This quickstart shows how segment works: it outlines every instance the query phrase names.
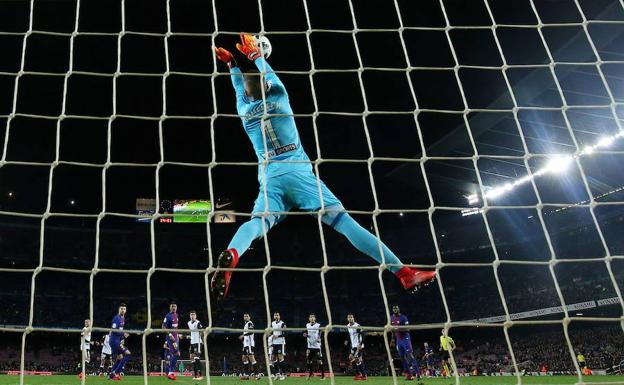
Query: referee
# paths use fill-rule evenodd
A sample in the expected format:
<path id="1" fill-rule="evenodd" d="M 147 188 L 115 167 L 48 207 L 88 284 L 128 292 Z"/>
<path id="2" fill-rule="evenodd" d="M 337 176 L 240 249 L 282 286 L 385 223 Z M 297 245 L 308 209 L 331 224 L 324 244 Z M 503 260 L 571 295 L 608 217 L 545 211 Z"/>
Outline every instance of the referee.
<path id="1" fill-rule="evenodd" d="M 449 361 L 452 350 L 454 350 L 456 345 L 453 339 L 449 336 L 443 333 L 440 337 L 440 346 L 439 350 L 441 351 L 442 361 L 442 366 L 447 376 L 451 376 L 454 371 L 449 370 L 450 364 L 449 366 Z"/>

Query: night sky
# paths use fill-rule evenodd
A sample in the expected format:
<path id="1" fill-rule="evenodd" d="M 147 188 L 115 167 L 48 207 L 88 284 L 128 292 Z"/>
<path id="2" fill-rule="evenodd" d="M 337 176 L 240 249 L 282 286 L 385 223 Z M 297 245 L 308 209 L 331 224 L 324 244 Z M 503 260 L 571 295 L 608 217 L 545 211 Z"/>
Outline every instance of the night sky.
<path id="1" fill-rule="evenodd" d="M 548 153 L 572 153 L 619 131 L 614 115 L 624 116 L 624 9 L 618 0 L 579 0 L 582 15 L 572 0 L 534 0 L 544 37 L 556 64 L 553 69 L 568 105 L 561 98 L 537 27 L 538 20 L 528 0 L 489 0 L 496 30 L 483 0 L 443 0 L 444 13 L 438 0 L 397 0 L 401 21 L 393 0 L 372 0 L 335 0 L 262 0 L 262 23 L 257 1 L 215 1 L 216 20 L 211 1 L 171 0 L 168 12 L 165 0 L 125 1 L 123 22 L 120 1 L 81 1 L 77 35 L 72 39 L 76 18 L 76 1 L 34 1 L 32 32 L 26 38 L 23 75 L 19 76 L 16 105 L 13 111 L 16 76 L 20 70 L 22 46 L 29 23 L 29 1 L 0 1 L 0 137 L 4 145 L 0 167 L 0 257 L 2 267 L 31 269 L 39 265 L 41 225 L 44 229 L 43 266 L 90 270 L 95 264 L 96 229 L 101 229 L 98 268 L 139 270 L 138 274 L 119 275 L 118 298 L 145 289 L 145 270 L 152 266 L 204 270 L 208 265 L 208 230 L 213 256 L 226 246 L 237 225 L 188 225 L 156 224 L 153 255 L 149 224 L 137 224 L 133 218 L 108 215 L 98 222 L 95 217 L 99 213 L 135 214 L 135 198 L 155 198 L 157 179 L 160 198 L 231 200 L 237 212 L 248 213 L 257 194 L 256 157 L 236 115 L 233 90 L 224 64 L 215 65 L 212 46 L 222 46 L 234 52 L 239 32 L 266 32 L 274 49 L 269 61 L 287 87 L 304 147 L 312 160 L 321 159 L 319 175 L 349 209 L 370 212 L 376 208 L 370 178 L 372 172 L 379 209 L 392 211 L 377 216 L 381 236 L 406 262 L 434 265 L 438 260 L 426 208 L 439 207 L 431 216 L 442 262 L 493 262 L 494 255 L 482 215 L 462 217 L 456 208 L 468 208 L 466 196 L 480 192 L 474 157 L 484 188 L 499 186 L 527 175 L 524 157 L 533 172 L 544 166 Z M 535 180 L 546 224 L 557 258 L 598 258 L 607 255 L 588 207 L 554 210 L 590 199 L 580 173 L 584 171 L 592 196 L 606 202 L 624 202 L 622 160 L 623 138 L 601 153 L 581 159 L 564 173 Z M 490 210 L 487 215 L 500 259 L 547 261 L 551 256 L 536 210 L 538 197 L 529 183 L 489 204 L 523 208 Z M 275 228 L 269 237 L 272 261 L 275 265 L 318 267 L 322 265 L 319 230 L 314 220 L 297 215 Z M 452 292 L 471 290 L 473 281 L 465 276 L 481 277 L 483 296 L 498 297 L 491 266 L 449 269 L 441 273 Z M 622 205 L 596 206 L 595 213 L 611 255 L 624 255 Z M 76 290 L 88 298 L 88 274 L 43 272 L 37 290 L 44 292 L 65 282 L 58 292 Z M 373 265 L 327 228 L 325 234 L 330 265 Z M 153 277 L 154 295 L 164 298 L 184 295 L 186 286 L 164 293 L 160 284 L 188 278 L 181 273 L 158 273 Z M 8 291 L 18 282 L 29 293 L 31 274 L 1 272 Z M 267 262 L 261 241 L 257 243 L 241 267 L 262 267 Z M 271 294 L 288 291 L 288 272 L 281 271 L 271 284 Z M 518 107 L 517 114 L 503 75 L 503 61 L 494 38 L 496 32 L 507 65 L 506 72 Z M 52 216 L 42 222 L 39 216 L 46 211 L 51 180 L 50 213 L 85 214 L 74 217 Z M 383 278 L 394 301 L 411 301 L 397 291 L 396 282 Z M 292 273 L 320 288 L 318 273 Z M 518 270 L 513 266 L 501 269 L 501 278 L 512 281 Z M 600 57 L 596 57 L 581 24 L 584 16 L 591 21 L 586 28 Z M 584 266 L 578 263 L 566 268 L 570 282 Z M 370 213 L 354 217 L 367 228 L 373 225 Z M 524 267 L 548 280 L 544 265 Z M 184 283 L 197 286 L 203 296 L 203 274 Z M 437 286 L 426 290 L 432 301 L 441 301 Z M 260 274 L 248 284 L 261 296 Z M 98 275 L 96 282 L 110 282 L 113 272 Z M 378 291 L 376 271 L 365 272 Z M 336 283 L 351 274 L 332 271 Z M 237 60 L 245 70 L 251 64 L 238 53 Z M 608 277 L 603 262 L 594 275 Z M 609 89 L 601 81 L 598 60 Z M 342 289 L 337 283 L 332 292 L 338 297 Z M 10 213 L 36 214 L 21 218 Z M 483 310 L 483 317 L 500 310 Z"/>

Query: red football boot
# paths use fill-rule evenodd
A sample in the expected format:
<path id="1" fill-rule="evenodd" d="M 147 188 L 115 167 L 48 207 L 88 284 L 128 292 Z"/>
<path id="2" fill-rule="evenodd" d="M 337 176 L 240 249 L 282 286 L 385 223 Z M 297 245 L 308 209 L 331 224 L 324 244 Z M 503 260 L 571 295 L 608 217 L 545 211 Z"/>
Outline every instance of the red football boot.
<path id="1" fill-rule="evenodd" d="M 217 269 L 212 278 L 211 283 L 211 291 L 216 294 L 218 300 L 226 297 L 228 292 L 230 282 L 232 274 L 232 271 L 222 271 L 221 268 L 234 268 L 237 266 L 239 258 L 236 249 L 228 249 L 220 254 L 217 263 Z"/>
<path id="2" fill-rule="evenodd" d="M 429 284 L 435 279 L 436 275 L 436 271 L 426 271 L 408 267 L 404 267 L 394 273 L 400 281 L 405 290 L 415 292 L 420 288 Z"/>
<path id="3" fill-rule="evenodd" d="M 167 377 L 170 381 L 171 380 L 175 381 L 177 378 L 175 374 L 173 373 L 171 373 L 167 375 Z"/>

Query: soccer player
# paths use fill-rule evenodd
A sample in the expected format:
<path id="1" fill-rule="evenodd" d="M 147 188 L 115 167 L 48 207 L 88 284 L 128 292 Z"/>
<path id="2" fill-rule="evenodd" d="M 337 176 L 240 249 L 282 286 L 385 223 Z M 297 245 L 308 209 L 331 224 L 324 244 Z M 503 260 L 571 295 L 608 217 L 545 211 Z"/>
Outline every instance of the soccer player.
<path id="1" fill-rule="evenodd" d="M 255 349 L 254 332 L 253 334 L 254 325 L 249 314 L 245 313 L 243 316 L 244 320 L 243 333 L 239 337 L 243 344 L 242 351 L 242 360 L 245 372 L 243 374 L 243 379 L 248 379 L 255 376 L 256 362 L 254 350 Z"/>
<path id="2" fill-rule="evenodd" d="M 348 323 L 347 327 L 349 339 L 345 341 L 345 345 L 350 345 L 350 350 L 349 359 L 352 364 L 354 363 L 356 368 L 356 376 L 352 379 L 357 380 L 367 380 L 367 375 L 365 366 L 363 362 L 364 336 L 359 324 L 356 322 L 353 314 L 349 313 L 347 316 Z"/>
<path id="3" fill-rule="evenodd" d="M 118 314 L 113 317 L 111 328 L 112 330 L 109 335 L 109 341 L 112 353 L 115 358 L 115 363 L 108 377 L 113 380 L 121 380 L 120 374 L 123 370 L 125 365 L 130 359 L 131 353 L 124 345 L 125 340 L 130 334 L 123 332 L 125 324 L 125 316 L 127 309 L 125 303 L 121 303 L 118 308 Z"/>
<path id="4" fill-rule="evenodd" d="M 579 351 L 577 351 L 577 356 L 576 356 L 578 364 L 581 369 L 583 369 L 587 366 L 585 356 Z"/>
<path id="5" fill-rule="evenodd" d="M 81 333 L 81 362 L 83 362 L 82 359 L 84 359 L 84 373 L 82 370 L 79 375 L 79 378 L 82 378 L 84 374 L 89 370 L 90 362 L 91 362 L 90 349 L 92 343 L 91 340 L 91 333 L 88 329 L 91 327 L 90 319 L 84 319 L 84 326 Z"/>
<path id="6" fill-rule="evenodd" d="M 110 336 L 111 335 L 107 334 L 102 337 L 101 344 L 102 349 L 101 349 L 99 374 L 102 375 L 109 372 L 113 364 L 112 353 L 110 342 Z M 106 368 L 106 363 L 108 362 L 107 371 Z"/>
<path id="7" fill-rule="evenodd" d="M 280 312 L 274 312 L 274 321 L 272 321 L 271 326 L 273 330 L 272 335 L 272 359 L 274 363 L 274 367 L 276 371 L 276 377 L 280 380 L 285 380 L 285 364 L 284 360 L 285 350 L 285 338 L 283 329 L 286 328 L 286 324 L 281 319 Z"/>
<path id="8" fill-rule="evenodd" d="M 451 370 L 452 365 L 449 365 L 450 356 L 455 348 L 455 343 L 453 339 L 449 336 L 445 336 L 443 330 L 440 339 L 440 347 L 439 349 L 442 353 L 442 366 L 445 376 L 451 376 L 455 369 Z"/>
<path id="9" fill-rule="evenodd" d="M 262 237 L 271 228 L 286 217 L 270 212 L 286 212 L 295 208 L 312 212 L 324 207 L 323 222 L 342 234 L 359 250 L 379 262 L 390 264 L 389 270 L 394 273 L 406 290 L 414 290 L 431 282 L 437 273 L 403 266 L 397 256 L 375 236 L 355 221 L 345 210 L 340 201 L 313 172 L 309 157 L 302 147 L 285 86 L 260 53 L 255 40 L 251 35 L 241 34 L 241 42 L 235 47 L 263 72 L 264 82 L 258 72 L 243 75 L 231 53 L 223 48 L 215 48 L 217 58 L 228 65 L 236 95 L 237 110 L 258 158 L 260 191 L 254 205 L 251 219 L 240 226 L 227 248 L 218 258 L 217 269 L 211 280 L 211 288 L 219 300 L 227 295 L 232 272 L 221 269 L 233 269 L 254 240 Z M 322 202 L 319 192 L 319 188 L 322 192 Z M 264 215 L 265 209 L 270 215 Z"/>
<path id="10" fill-rule="evenodd" d="M 194 309 L 189 314 L 190 319 L 187 323 L 188 327 L 190 331 L 190 352 L 189 357 L 193 364 L 194 380 L 199 380 L 203 379 L 201 365 L 202 344 L 203 342 L 200 330 L 204 329 L 197 317 L 197 313 Z"/>
<path id="11" fill-rule="evenodd" d="M 179 343 L 179 336 L 177 331 L 179 323 L 177 311 L 177 305 L 175 302 L 171 302 L 169 308 L 169 313 L 166 314 L 162 324 L 162 329 L 168 329 L 170 330 L 166 336 L 164 346 L 164 355 L 167 362 L 166 368 L 167 370 L 167 378 L 171 380 L 176 380 L 175 372 L 177 367 L 177 362 L 180 356 Z"/>
<path id="12" fill-rule="evenodd" d="M 316 322 L 316 318 L 314 313 L 309 314 L 309 323 L 306 324 L 306 332 L 303 334 L 307 341 L 307 358 L 308 374 L 307 379 L 309 380 L 313 375 L 313 369 L 315 362 L 318 366 L 321 373 L 321 380 L 325 380 L 324 371 L 324 365 L 321 347 L 321 337 L 320 324 Z"/>
<path id="13" fill-rule="evenodd" d="M 427 343 L 429 342 L 424 342 L 423 348 L 424 352 L 423 359 L 426 363 L 427 367 L 428 376 L 435 376 L 435 369 L 433 365 L 434 355 L 433 348 Z"/>
<path id="14" fill-rule="evenodd" d="M 392 344 L 396 346 L 400 358 L 403 366 L 403 373 L 406 380 L 414 380 L 414 374 L 419 380 L 420 376 L 420 371 L 418 362 L 414 356 L 413 350 L 411 342 L 411 338 L 409 330 L 402 330 L 398 327 L 408 325 L 409 323 L 407 316 L 401 313 L 398 305 L 392 306 L 391 324 L 396 327 L 395 332 L 392 338 Z"/>

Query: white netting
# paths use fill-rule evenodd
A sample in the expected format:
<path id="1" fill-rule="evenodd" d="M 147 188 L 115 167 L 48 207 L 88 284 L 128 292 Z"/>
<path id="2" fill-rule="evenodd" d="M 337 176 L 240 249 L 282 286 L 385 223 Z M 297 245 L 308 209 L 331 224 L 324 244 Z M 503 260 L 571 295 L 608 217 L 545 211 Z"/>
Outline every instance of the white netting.
<path id="1" fill-rule="evenodd" d="M 624 322 L 621 317 L 576 317 L 569 314 L 555 269 L 561 263 L 604 262 L 617 297 L 617 303 L 624 309 L 622 294 L 613 271 L 612 262 L 623 257 L 611 252 L 595 212 L 595 207 L 623 204 L 619 201 L 596 201 L 581 159 L 598 153 L 621 154 L 607 148 L 613 141 L 620 140 L 623 130 L 617 111 L 624 103 L 617 101 L 603 68 L 605 64 L 624 65 L 624 61 L 603 60 L 588 27 L 594 25 L 624 25 L 622 20 L 605 21 L 588 19 L 580 0 L 571 1 L 581 18 L 581 22 L 543 23 L 534 0 L 528 2 L 537 24 L 498 24 L 489 0 L 482 2 L 492 25 L 478 26 L 452 25 L 448 12 L 449 2 L 440 0 L 439 7 L 446 25 L 442 27 L 406 26 L 402 4 L 397 0 L 391 1 L 400 27 L 370 29 L 358 28 L 357 8 L 363 4 L 348 0 L 348 7 L 353 26 L 347 30 L 314 29 L 307 0 L 301 1 L 307 24 L 303 30 L 277 32 L 265 29 L 263 12 L 274 6 L 270 1 L 258 0 L 260 29 L 258 34 L 303 35 L 307 44 L 296 51 L 309 56 L 310 69 L 306 71 L 280 71 L 278 62 L 274 64 L 277 73 L 308 76 L 314 109 L 312 113 L 295 116 L 311 118 L 318 158 L 312 161 L 317 175 L 322 164 L 328 161 L 366 164 L 374 206 L 373 211 L 351 210 L 352 214 L 366 214 L 372 217 L 374 234 L 379 235 L 378 215 L 391 213 L 426 214 L 437 259 L 436 265 L 427 266 L 439 272 L 446 267 L 491 267 L 504 312 L 504 322 L 494 325 L 502 328 L 515 373 L 522 383 L 508 329 L 514 325 L 561 324 L 572 361 L 579 376 L 579 383 L 583 383 L 568 329 L 571 321 Z M 32 274 L 28 322 L 27 326 L 3 327 L 3 331 L 21 333 L 20 384 L 24 383 L 25 359 L 28 335 L 34 331 L 65 333 L 65 329 L 35 326 L 34 317 L 37 277 L 45 271 L 89 274 L 89 318 L 94 319 L 94 280 L 98 273 L 141 273 L 146 274 L 147 326 L 160 317 L 151 313 L 151 279 L 156 272 L 194 273 L 204 275 L 204 290 L 209 293 L 209 278 L 215 269 L 215 257 L 220 250 L 214 250 L 210 220 L 206 232 L 209 267 L 195 269 L 158 267 L 155 222 L 164 215 L 155 212 L 150 222 L 151 266 L 145 270 L 100 268 L 100 225 L 106 217 L 136 218 L 140 216 L 107 210 L 107 173 L 114 166 L 155 168 L 155 197 L 157 203 L 161 201 L 160 169 L 168 165 L 197 167 L 207 170 L 211 202 L 215 202 L 213 168 L 224 165 L 253 166 L 254 162 L 225 162 L 216 160 L 215 123 L 218 118 L 238 116 L 218 112 L 216 78 L 229 76 L 213 56 L 213 73 L 173 71 L 170 66 L 169 41 L 174 36 L 195 36 L 211 38 L 214 47 L 219 35 L 234 35 L 240 32 L 220 30 L 218 4 L 212 3 L 213 33 L 173 33 L 170 1 L 166 0 L 166 33 L 131 31 L 126 29 L 125 1 L 121 0 L 121 30 L 117 33 L 89 32 L 88 28 L 80 26 L 80 0 L 76 0 L 74 30 L 69 33 L 34 29 L 34 12 L 39 2 L 30 1 L 27 32 L 0 32 L 2 36 L 23 36 L 19 72 L 1 72 L 0 75 L 15 77 L 11 112 L 7 116 L 1 167 L 12 165 L 48 167 L 49 173 L 46 208 L 44 214 L 33 214 L 16 211 L 0 211 L 2 215 L 41 219 L 39 259 L 37 268 L 18 270 Z M 574 146 L 572 153 L 562 154 L 564 160 L 577 165 L 588 200 L 573 206 L 588 209 L 604 250 L 604 257 L 563 259 L 557 257 L 543 213 L 545 207 L 569 208 L 567 203 L 543 203 L 536 178 L 547 178 L 552 169 L 536 169 L 530 161 L 557 155 L 530 153 L 518 114 L 522 111 L 560 111 Z M 548 266 L 564 315 L 561 321 L 515 320 L 510 315 L 503 286 L 499 277 L 499 268 L 504 264 Z M 500 258 L 494 235 L 487 214 L 500 209 L 535 209 L 550 253 L 550 261 L 525 261 Z M 96 241 L 94 265 L 89 271 L 44 265 L 45 223 L 55 217 L 96 219 Z M 494 262 L 445 262 L 438 243 L 434 214 L 438 210 L 461 212 L 467 210 L 482 215 Z M 264 268 L 244 270 L 262 273 L 263 291 L 267 320 L 272 319 L 267 277 L 272 270 L 319 272 L 327 319 L 324 347 L 330 372 L 333 372 L 329 334 L 340 323 L 332 314 L 326 282 L 326 273 L 337 270 L 378 270 L 379 286 L 385 307 L 387 323 L 383 326 L 365 326 L 366 331 L 391 332 L 388 296 L 381 274 L 390 266 L 384 263 L 379 266 L 330 266 L 321 218 L 325 211 L 323 207 L 316 213 L 323 257 L 323 267 L 273 266 L 268 238 L 263 238 L 267 260 Z M 52 211 L 52 193 L 55 171 L 61 164 L 101 169 L 102 208 L 98 214 L 80 214 Z M 418 165 L 422 173 L 429 206 L 422 209 L 381 209 L 373 172 L 374 162 L 397 161 Z M 463 160 L 472 162 L 479 187 L 471 200 L 483 203 L 477 209 L 473 206 L 437 206 L 428 179 L 427 161 Z M 376 156 L 367 119 L 371 115 L 392 113 L 413 116 L 418 132 L 422 156 L 414 158 Z M 213 141 L 210 163 L 171 162 L 165 159 L 163 125 L 170 119 L 208 120 Z M 369 156 L 366 160 L 328 159 L 322 157 L 317 118 L 324 114 L 359 117 L 362 121 Z M 113 123 L 123 118 L 158 122 L 159 161 L 151 163 L 113 162 L 111 154 Z M 105 165 L 61 160 L 61 125 L 66 118 L 107 121 L 107 151 Z M 459 156 L 428 156 L 418 115 L 426 111 L 462 115 L 473 155 Z M 21 117 L 56 121 L 55 159 L 51 162 L 36 162 L 7 159 L 14 120 Z M 506 112 L 513 116 L 522 145 L 523 155 L 501 155 L 481 154 L 470 124 L 469 113 Z M 68 83 L 71 77 L 79 75 L 112 78 L 112 113 L 107 117 L 66 114 Z M 403 72 L 415 109 L 408 112 L 370 110 L 364 78 L 365 71 Z M 211 115 L 168 115 L 168 78 L 173 75 L 210 78 L 213 110 Z M 162 112 L 161 116 L 126 115 L 117 113 L 119 79 L 125 76 L 139 76 L 161 78 Z M 323 111 L 320 107 L 314 77 L 322 73 L 356 73 L 364 106 L 362 112 Z M 459 111 L 420 107 L 412 71 L 431 70 L 453 71 L 463 106 Z M 63 78 L 61 113 L 57 116 L 18 112 L 20 81 L 24 76 L 49 76 Z M 471 108 L 459 72 L 464 69 L 501 72 L 513 108 Z M 554 83 L 562 106 L 525 106 L 518 102 L 508 72 L 512 69 L 537 69 L 547 69 Z M 610 101 L 604 104 L 568 104 L 557 70 L 562 65 L 594 67 Z M 74 70 L 74 42 L 78 36 L 112 36 L 117 38 L 116 68 L 113 74 Z M 135 73 L 122 71 L 122 39 L 127 36 L 163 38 L 165 73 Z M 42 72 L 26 70 L 28 40 L 37 35 L 69 37 L 69 62 L 66 72 Z M 317 69 L 311 39 L 313 33 L 351 34 L 358 65 L 356 69 Z M 535 29 L 548 58 L 546 64 L 509 64 L 499 38 L 499 29 L 505 27 Z M 459 30 L 484 30 L 491 31 L 502 65 L 494 66 L 461 64 L 450 32 Z M 405 34 L 409 31 L 435 31 L 444 33 L 454 62 L 450 67 L 413 66 Z M 365 67 L 360 50 L 359 33 L 397 33 L 407 68 Z M 591 109 L 608 108 L 618 129 L 605 141 L 582 149 L 568 115 L 572 109 Z M 596 60 L 590 61 L 556 61 L 543 32 L 544 28 L 581 27 Z M 479 161 L 484 159 L 522 161 L 526 174 L 501 187 L 488 188 L 483 182 Z M 445 294 L 445 283 L 440 276 L 437 282 L 446 317 L 445 323 L 411 325 L 408 330 L 443 329 L 446 335 L 452 327 L 492 326 L 489 322 L 453 320 Z M 528 182 L 537 198 L 536 205 L 495 205 L 494 199 Z M 148 336 L 164 330 L 149 327 L 130 333 L 141 336 L 144 383 L 148 383 Z M 208 347 L 208 336 L 214 331 L 241 331 L 241 329 L 215 325 L 213 321 L 213 305 L 207 296 L 207 321 L 203 339 Z M 393 377 L 393 383 L 397 383 L 388 336 L 384 332 L 384 343 Z M 94 326 L 93 331 L 104 332 L 111 329 Z M 257 331 L 265 336 L 272 330 L 267 328 Z M 1 268 L 3 272 L 16 272 L 15 268 Z M 265 364 L 269 367 L 269 358 L 265 347 Z M 235 213 L 245 218 L 249 212 Z M 212 210 L 210 219 L 218 212 Z M 207 362 L 206 372 L 212 363 Z"/>

